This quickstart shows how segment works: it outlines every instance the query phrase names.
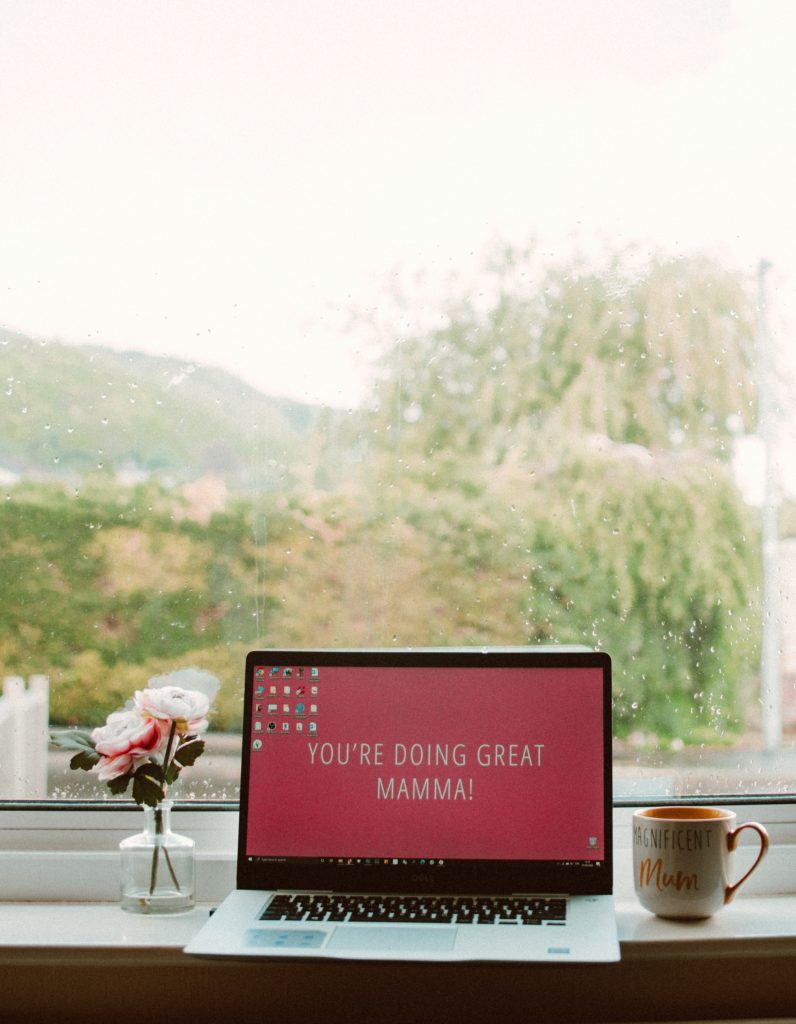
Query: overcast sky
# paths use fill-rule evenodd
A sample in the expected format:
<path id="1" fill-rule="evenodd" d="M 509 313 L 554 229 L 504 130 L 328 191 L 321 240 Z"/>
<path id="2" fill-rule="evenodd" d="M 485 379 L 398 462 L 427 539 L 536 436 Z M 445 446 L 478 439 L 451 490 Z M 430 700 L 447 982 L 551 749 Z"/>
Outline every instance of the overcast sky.
<path id="1" fill-rule="evenodd" d="M 346 405 L 361 397 L 367 357 L 331 310 L 371 304 L 396 271 L 465 266 L 497 234 L 516 241 L 539 236 L 553 254 L 597 237 L 618 248 L 637 241 L 673 252 L 707 251 L 752 272 L 762 256 L 773 262 L 771 305 L 779 319 L 794 295 L 796 146 L 792 97 L 796 95 L 796 3 L 722 0 L 255 0 L 123 0 L 0 0 L 0 325 L 35 335 L 167 353 L 224 366 L 270 392 Z"/>

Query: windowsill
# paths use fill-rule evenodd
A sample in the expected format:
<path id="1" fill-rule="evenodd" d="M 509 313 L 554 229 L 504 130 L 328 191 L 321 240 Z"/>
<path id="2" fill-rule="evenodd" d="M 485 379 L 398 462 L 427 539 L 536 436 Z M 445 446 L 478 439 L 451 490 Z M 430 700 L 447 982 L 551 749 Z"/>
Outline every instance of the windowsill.
<path id="1" fill-rule="evenodd" d="M 138 984 L 158 993 L 158 1017 L 180 1013 L 190 992 L 191 1020 L 232 1019 L 312 1020 L 321 1000 L 324 1021 L 376 1020 L 385 1004 L 403 1008 L 402 1019 L 442 1019 L 444 1007 L 464 997 L 466 1004 L 456 1017 L 461 1020 L 526 1020 L 530 1004 L 539 1010 L 536 1020 L 563 1021 L 696 1020 L 720 1016 L 739 1020 L 790 1014 L 796 1006 L 796 895 L 741 897 L 714 918 L 702 922 L 676 923 L 653 918 L 632 899 L 616 900 L 623 961 L 610 965 L 418 964 L 350 963 L 343 961 L 222 961 L 186 957 L 181 948 L 208 917 L 207 904 L 185 915 L 163 918 L 129 915 L 113 903 L 0 903 L 0 1018 L 46 1016 L 57 1006 L 61 1020 L 112 1015 L 116 1021 L 140 1019 L 140 1011 L 117 993 L 113 979 L 125 977 L 124 988 L 133 992 Z"/>
<path id="2" fill-rule="evenodd" d="M 638 960 L 646 958 L 681 958 L 705 956 L 742 957 L 780 955 L 796 957 L 796 895 L 740 897 L 713 917 L 700 921 L 674 921 L 661 919 L 649 913 L 633 898 L 617 899 L 618 928 L 623 958 Z"/>
<path id="3" fill-rule="evenodd" d="M 681 924 L 659 920 L 640 908 L 633 895 L 631 806 L 614 810 L 615 887 L 622 954 L 621 963 L 556 965 L 484 963 L 448 964 L 324 961 L 220 961 L 187 957 L 181 949 L 234 884 L 237 828 L 235 808 L 180 808 L 179 828 L 197 841 L 197 884 L 203 906 L 185 917 L 149 918 L 124 913 L 118 906 L 118 842 L 135 829 L 141 813 L 134 807 L 0 809 L 0 917 L 0 1020 L 57 1018 L 64 1022 L 104 1018 L 141 1023 L 141 998 L 119 996 L 119 984 L 129 993 L 157 992 L 157 1017 L 183 1019 L 189 1006 L 192 1024 L 228 1019 L 244 1022 L 268 1020 L 357 1024 L 384 1018 L 384 1007 L 393 1008 L 391 1020 L 448 1020 L 455 1004 L 457 1021 L 590 1022 L 741 1020 L 792 1016 L 796 1010 L 796 802 L 781 801 L 738 806 L 739 819 L 763 821 L 771 837 L 771 851 L 732 905 L 708 921 Z M 750 866 L 756 850 L 752 843 L 737 852 L 734 867 L 738 877 Z"/>
<path id="4" fill-rule="evenodd" d="M 211 905 L 203 905 L 186 914 L 158 917 L 125 913 L 114 903 L 65 903 L 16 902 L 0 904 L 0 959 L 10 952 L 56 950 L 105 950 L 109 956 L 124 950 L 181 950 L 207 918 Z M 719 954 L 725 956 L 770 955 L 774 946 L 784 955 L 796 955 L 796 894 L 758 897 L 739 897 L 732 905 L 713 917 L 702 921 L 678 922 L 660 919 L 646 912 L 634 898 L 616 899 L 619 934 L 623 958 L 638 959 L 661 956 L 688 957 Z"/>

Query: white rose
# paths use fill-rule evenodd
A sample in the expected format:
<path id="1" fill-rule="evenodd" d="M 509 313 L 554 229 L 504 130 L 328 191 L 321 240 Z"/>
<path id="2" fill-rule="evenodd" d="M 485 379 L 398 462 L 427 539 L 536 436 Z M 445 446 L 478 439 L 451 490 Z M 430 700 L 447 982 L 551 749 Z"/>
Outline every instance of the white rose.
<path id="1" fill-rule="evenodd" d="M 185 690 L 197 691 L 206 695 L 211 704 L 220 686 L 219 679 L 207 672 L 194 668 L 184 668 L 162 675 L 152 677 L 148 682 L 148 689 L 159 689 L 169 686 L 180 687 Z"/>
<path id="2" fill-rule="evenodd" d="M 179 686 L 165 685 L 155 688 L 149 688 L 136 692 L 134 696 L 135 706 L 142 715 L 163 722 L 174 722 L 178 733 L 183 734 L 197 734 L 207 729 L 208 725 L 207 716 L 211 701 L 207 694 L 197 690 L 187 690 Z"/>

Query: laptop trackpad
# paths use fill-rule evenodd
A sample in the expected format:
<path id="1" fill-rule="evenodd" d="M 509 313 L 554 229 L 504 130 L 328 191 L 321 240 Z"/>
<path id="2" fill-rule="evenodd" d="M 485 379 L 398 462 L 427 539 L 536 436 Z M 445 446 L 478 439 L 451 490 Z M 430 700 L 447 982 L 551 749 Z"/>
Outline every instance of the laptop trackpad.
<path id="1" fill-rule="evenodd" d="M 436 926 L 370 926 L 344 925 L 336 928 L 329 940 L 326 948 L 336 950 L 373 949 L 384 951 L 443 951 L 452 949 L 455 941 L 456 929 Z"/>

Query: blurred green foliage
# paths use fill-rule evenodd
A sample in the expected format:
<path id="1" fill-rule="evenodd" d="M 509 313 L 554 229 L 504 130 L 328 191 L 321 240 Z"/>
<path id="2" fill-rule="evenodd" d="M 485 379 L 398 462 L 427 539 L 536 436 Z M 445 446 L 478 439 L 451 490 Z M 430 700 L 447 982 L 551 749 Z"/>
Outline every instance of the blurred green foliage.
<path id="1" fill-rule="evenodd" d="M 215 673 L 222 681 L 213 728 L 240 728 L 243 655 L 254 646 L 351 646 L 579 643 L 606 649 L 614 660 L 615 730 L 620 737 L 638 730 L 662 738 L 720 741 L 742 726 L 759 647 L 759 527 L 732 480 L 729 463 L 735 437 L 751 428 L 756 407 L 750 372 L 753 316 L 740 279 L 704 261 L 651 262 L 630 271 L 617 260 L 603 272 L 535 264 L 532 252 L 503 251 L 487 271 L 482 293 L 454 296 L 431 327 L 391 337 L 369 406 L 347 418 L 319 414 L 295 465 L 281 468 L 279 489 L 264 470 L 268 442 L 233 461 L 233 477 L 251 459 L 253 476 L 245 493 L 229 488 L 224 501 L 199 514 L 185 491 L 156 481 L 125 487 L 108 473 L 89 474 L 81 484 L 25 481 L 9 488 L 0 509 L 0 570 L 7 594 L 0 608 L 0 664 L 5 672 L 50 674 L 53 723 L 96 725 L 155 675 L 190 664 Z"/>
<path id="2" fill-rule="evenodd" d="M 792 538 L 796 537 L 796 501 L 790 500 L 784 502 L 780 511 L 779 524 L 780 536 L 787 538 Z"/>
<path id="3" fill-rule="evenodd" d="M 240 379 L 220 369 L 166 357 L 156 357 L 95 346 L 71 346 L 54 341 L 40 342 L 0 328 L 0 345 L 5 386 L 0 395 L 0 465 L 27 475 L 44 473 L 54 475 L 126 472 L 143 476 L 154 474 L 166 481 L 187 481 L 206 473 L 223 473 L 230 483 L 242 485 L 250 481 L 256 452 L 258 486 L 282 486 L 312 430 L 320 412 L 313 406 L 263 394 Z"/>

